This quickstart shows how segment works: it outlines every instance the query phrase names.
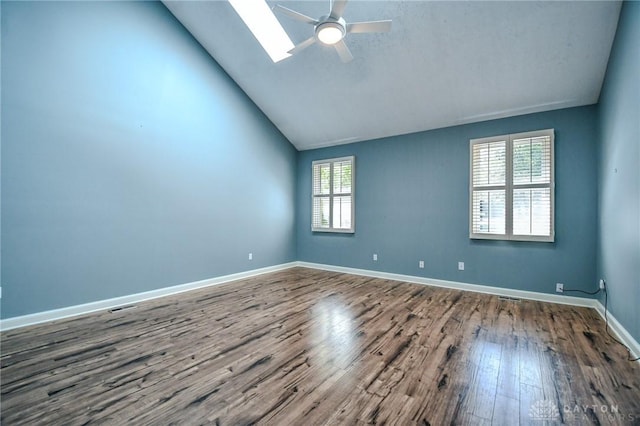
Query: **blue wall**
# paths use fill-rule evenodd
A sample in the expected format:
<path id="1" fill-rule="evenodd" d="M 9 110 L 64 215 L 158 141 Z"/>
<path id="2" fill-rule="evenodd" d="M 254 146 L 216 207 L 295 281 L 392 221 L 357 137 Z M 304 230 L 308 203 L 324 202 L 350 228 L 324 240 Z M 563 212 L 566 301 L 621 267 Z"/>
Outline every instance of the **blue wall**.
<path id="1" fill-rule="evenodd" d="M 2 12 L 2 314 L 5 318 L 115 297 L 295 260 L 295 201 L 296 151 L 160 2 L 2 2 Z M 254 261 L 247 261 L 249 251 L 254 253 Z"/>
<path id="2" fill-rule="evenodd" d="M 594 289 L 596 272 L 596 152 L 597 142 L 596 107 L 590 106 L 515 117 L 347 145 L 301 152 L 298 156 L 298 260 L 525 290 L 554 293 L 556 281 L 564 283 L 565 288 Z M 469 240 L 468 233 L 469 139 L 541 129 L 555 128 L 556 190 L 556 243 L 533 243 Z M 313 160 L 347 155 L 356 155 L 356 230 L 355 235 L 312 233 L 310 224 L 311 210 L 311 164 Z M 457 271 L 457 261 L 465 261 L 465 271 Z M 425 260 L 425 269 L 418 269 L 418 260 Z M 379 255 L 377 263 L 372 260 L 373 252 Z"/>
<path id="3" fill-rule="evenodd" d="M 608 286 L 609 307 L 617 320 L 640 342 L 640 123 L 640 2 L 625 2 L 622 8 L 617 32 L 610 58 L 599 105 L 600 132 L 599 159 L 599 205 L 598 276 L 605 278 Z"/>

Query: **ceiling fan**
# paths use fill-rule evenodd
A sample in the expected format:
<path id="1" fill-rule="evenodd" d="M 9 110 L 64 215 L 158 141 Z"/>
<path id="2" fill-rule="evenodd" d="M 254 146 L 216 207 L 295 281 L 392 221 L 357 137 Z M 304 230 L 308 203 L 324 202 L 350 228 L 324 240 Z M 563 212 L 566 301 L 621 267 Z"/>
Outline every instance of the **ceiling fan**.
<path id="1" fill-rule="evenodd" d="M 314 26 L 314 35 L 297 45 L 287 53 L 294 55 L 318 41 L 326 45 L 333 45 L 337 52 L 343 62 L 347 62 L 352 61 L 353 57 L 349 49 L 344 41 L 345 36 L 350 33 L 368 33 L 389 32 L 391 28 L 391 20 L 372 21 L 347 23 L 342 16 L 348 0 L 334 0 L 331 6 L 329 15 L 314 19 L 303 14 L 280 5 L 276 5 L 276 9 L 293 19 L 310 24 Z"/>

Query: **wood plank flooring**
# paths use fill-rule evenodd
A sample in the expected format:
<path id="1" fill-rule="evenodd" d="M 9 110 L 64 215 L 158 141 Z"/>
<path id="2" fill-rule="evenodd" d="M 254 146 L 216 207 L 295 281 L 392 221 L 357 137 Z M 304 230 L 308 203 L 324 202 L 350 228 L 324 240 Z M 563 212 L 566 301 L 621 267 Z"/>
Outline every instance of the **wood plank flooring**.
<path id="1" fill-rule="evenodd" d="M 223 425 L 260 424 L 289 425 L 386 424 L 411 425 L 640 424 L 640 366 L 626 360 L 626 351 L 606 336 L 603 322 L 594 310 L 539 302 L 502 300 L 495 296 L 301 268 L 292 269 L 146 302 L 131 309 L 100 313 L 1 333 L 1 421 L 3 425 L 106 424 L 208 424 Z"/>

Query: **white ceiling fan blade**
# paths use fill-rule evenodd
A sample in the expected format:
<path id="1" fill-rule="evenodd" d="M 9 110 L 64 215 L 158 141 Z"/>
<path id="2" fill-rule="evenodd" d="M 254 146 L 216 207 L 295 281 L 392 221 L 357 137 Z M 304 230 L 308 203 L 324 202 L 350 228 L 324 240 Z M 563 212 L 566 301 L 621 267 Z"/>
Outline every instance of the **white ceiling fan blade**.
<path id="1" fill-rule="evenodd" d="M 310 17 L 303 14 L 287 8 L 278 4 L 275 7 L 277 10 L 296 20 L 314 25 L 318 23 L 318 21 Z"/>
<path id="2" fill-rule="evenodd" d="M 287 52 L 290 54 L 293 55 L 303 50 L 313 44 L 316 40 L 315 36 L 313 36 L 295 46 L 294 48 Z"/>
<path id="3" fill-rule="evenodd" d="M 334 0 L 331 8 L 330 17 L 337 20 L 338 19 L 342 17 L 344 10 L 346 6 L 347 0 Z"/>
<path id="4" fill-rule="evenodd" d="M 341 40 L 335 44 L 334 45 L 338 54 L 343 62 L 345 63 L 350 62 L 353 58 L 353 57 L 350 51 L 344 41 L 345 40 Z"/>
<path id="5" fill-rule="evenodd" d="M 362 22 L 348 23 L 346 29 L 347 33 L 373 33 L 390 32 L 392 20 L 382 20 L 380 21 L 370 21 Z"/>

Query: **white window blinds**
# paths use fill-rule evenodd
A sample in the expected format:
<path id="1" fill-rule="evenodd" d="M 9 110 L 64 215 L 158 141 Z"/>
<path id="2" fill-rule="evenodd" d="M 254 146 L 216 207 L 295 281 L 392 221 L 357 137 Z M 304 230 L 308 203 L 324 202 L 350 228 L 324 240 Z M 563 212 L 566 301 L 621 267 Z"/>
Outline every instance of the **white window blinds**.
<path id="1" fill-rule="evenodd" d="M 506 196 L 506 154 L 507 140 L 497 140 L 488 143 L 472 145 L 473 190 L 472 199 L 473 233 L 486 233 L 498 235 L 505 235 L 505 208 Z"/>
<path id="2" fill-rule="evenodd" d="M 354 156 L 316 161 L 312 162 L 312 184 L 313 188 L 312 213 L 312 231 L 337 232 L 354 232 Z"/>
<path id="3" fill-rule="evenodd" d="M 553 153 L 554 133 L 552 129 L 540 131 L 471 140 L 470 219 L 470 238 L 505 239 L 535 241 L 554 241 L 554 235 L 554 198 Z"/>

